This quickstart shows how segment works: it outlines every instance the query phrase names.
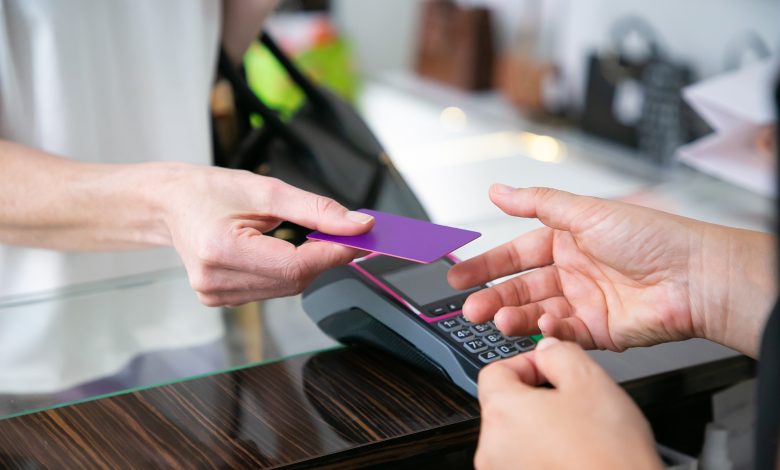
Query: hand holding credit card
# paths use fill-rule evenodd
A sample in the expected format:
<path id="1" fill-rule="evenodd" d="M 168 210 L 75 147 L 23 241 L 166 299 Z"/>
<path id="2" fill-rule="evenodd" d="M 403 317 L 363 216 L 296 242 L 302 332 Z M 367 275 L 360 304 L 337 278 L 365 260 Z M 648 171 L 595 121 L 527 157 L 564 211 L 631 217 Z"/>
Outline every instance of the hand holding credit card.
<path id="1" fill-rule="evenodd" d="M 368 209 L 360 209 L 359 212 L 371 215 L 375 218 L 375 225 L 369 232 L 355 236 L 340 236 L 327 234 L 317 231 L 311 233 L 306 237 L 313 240 L 327 241 L 355 248 L 422 263 L 429 263 L 442 257 L 463 246 L 481 236 L 478 232 L 435 224 L 425 221 Z"/>

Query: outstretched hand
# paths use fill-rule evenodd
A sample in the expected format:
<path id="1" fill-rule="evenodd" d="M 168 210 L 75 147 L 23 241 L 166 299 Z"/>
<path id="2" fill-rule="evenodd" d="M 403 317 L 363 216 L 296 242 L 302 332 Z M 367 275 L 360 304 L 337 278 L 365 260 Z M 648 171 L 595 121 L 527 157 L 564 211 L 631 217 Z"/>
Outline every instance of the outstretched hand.
<path id="1" fill-rule="evenodd" d="M 463 306 L 464 315 L 475 323 L 491 320 L 506 334 L 523 335 L 539 333 L 577 342 L 585 347 L 616 350 L 693 337 L 701 319 L 691 285 L 697 283 L 705 237 L 704 223 L 629 204 L 576 195 L 548 188 L 514 189 L 496 184 L 490 191 L 491 200 L 508 215 L 538 218 L 545 226 L 453 267 L 449 274 L 449 282 L 456 288 L 463 289 L 516 273 L 521 275 L 471 295 Z"/>
<path id="2" fill-rule="evenodd" d="M 252 301 L 298 293 L 319 273 L 329 268 L 347 263 L 361 253 L 357 250 L 330 243 L 310 242 L 297 247 L 288 242 L 266 235 L 283 221 L 290 221 L 306 227 L 337 235 L 357 235 L 370 230 L 373 225 L 373 217 L 359 212 L 351 212 L 333 200 L 298 189 L 279 180 L 241 171 L 194 167 L 187 182 L 178 181 L 171 187 L 166 221 L 173 244 L 185 264 L 191 285 L 197 292 L 201 302 L 208 306 L 237 305 Z"/>

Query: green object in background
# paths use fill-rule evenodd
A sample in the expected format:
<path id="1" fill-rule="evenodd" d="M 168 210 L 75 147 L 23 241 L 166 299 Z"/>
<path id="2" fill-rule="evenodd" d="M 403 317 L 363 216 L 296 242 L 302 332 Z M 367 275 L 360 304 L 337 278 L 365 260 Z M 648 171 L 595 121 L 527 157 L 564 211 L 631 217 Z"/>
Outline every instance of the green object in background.
<path id="1" fill-rule="evenodd" d="M 291 79 L 283 68 L 266 48 L 256 41 L 250 47 L 244 57 L 244 65 L 249 86 L 253 91 L 265 104 L 279 112 L 282 119 L 288 119 L 303 105 L 305 98 L 304 94 Z M 349 102 L 353 102 L 356 96 L 359 84 L 358 78 L 351 59 L 351 49 L 345 40 L 336 39 L 322 44 L 318 44 L 295 55 L 292 60 L 316 82 L 324 85 Z M 253 116 L 252 125 L 260 125 L 261 120 Z"/>
<path id="2" fill-rule="evenodd" d="M 534 342 L 538 343 L 543 337 L 542 333 L 537 335 L 532 335 L 531 338 Z"/>

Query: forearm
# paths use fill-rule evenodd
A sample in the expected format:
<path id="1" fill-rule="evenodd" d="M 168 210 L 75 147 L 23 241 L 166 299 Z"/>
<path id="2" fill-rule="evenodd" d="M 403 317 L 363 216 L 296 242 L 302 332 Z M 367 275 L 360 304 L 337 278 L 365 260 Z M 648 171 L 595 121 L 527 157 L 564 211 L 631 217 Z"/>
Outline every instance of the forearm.
<path id="1" fill-rule="evenodd" d="M 777 296 L 775 238 L 766 233 L 705 224 L 699 273 L 692 278 L 691 288 L 697 291 L 698 304 L 702 307 L 698 315 L 700 320 L 696 335 L 718 342 L 752 357 L 757 357 L 763 328 Z"/>
<path id="2" fill-rule="evenodd" d="M 175 164 L 110 165 L 75 162 L 34 149 L 0 140 L 0 243 L 14 244 L 64 250 L 103 250 L 126 249 L 170 244 L 170 237 L 163 219 L 161 186 L 165 176 Z"/>

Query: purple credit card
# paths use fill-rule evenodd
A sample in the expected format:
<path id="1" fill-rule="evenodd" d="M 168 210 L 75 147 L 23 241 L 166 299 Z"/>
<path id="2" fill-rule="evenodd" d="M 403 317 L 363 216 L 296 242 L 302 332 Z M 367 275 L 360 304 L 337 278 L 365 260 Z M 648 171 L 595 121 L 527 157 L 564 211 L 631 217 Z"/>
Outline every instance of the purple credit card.
<path id="1" fill-rule="evenodd" d="M 370 231 L 364 234 L 355 236 L 342 236 L 326 234 L 318 231 L 310 233 L 307 238 L 317 240 L 333 242 L 351 247 L 395 257 L 423 263 L 429 263 L 446 255 L 481 236 L 478 232 L 435 224 L 425 221 L 367 209 L 361 209 L 358 211 L 375 216 L 375 225 Z"/>

